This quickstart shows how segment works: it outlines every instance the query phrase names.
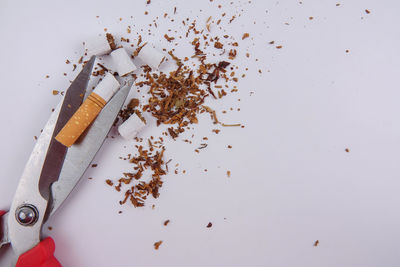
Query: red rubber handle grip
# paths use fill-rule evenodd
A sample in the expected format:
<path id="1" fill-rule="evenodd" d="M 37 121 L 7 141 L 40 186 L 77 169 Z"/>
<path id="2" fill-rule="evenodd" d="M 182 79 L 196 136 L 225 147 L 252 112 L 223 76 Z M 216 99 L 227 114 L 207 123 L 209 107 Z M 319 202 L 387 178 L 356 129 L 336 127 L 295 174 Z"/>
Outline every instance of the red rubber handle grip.
<path id="1" fill-rule="evenodd" d="M 52 238 L 48 237 L 40 242 L 37 246 L 26 252 L 19 257 L 15 267 L 63 267 L 54 256 L 55 244 Z M 0 210 L 0 218 L 7 212 Z"/>
<path id="2" fill-rule="evenodd" d="M 47 237 L 47 238 L 43 240 L 36 246 L 30 250 L 26 252 L 19 257 L 17 262 L 16 267 L 62 267 L 58 260 L 54 257 L 55 245 L 54 241 L 51 237 Z"/>

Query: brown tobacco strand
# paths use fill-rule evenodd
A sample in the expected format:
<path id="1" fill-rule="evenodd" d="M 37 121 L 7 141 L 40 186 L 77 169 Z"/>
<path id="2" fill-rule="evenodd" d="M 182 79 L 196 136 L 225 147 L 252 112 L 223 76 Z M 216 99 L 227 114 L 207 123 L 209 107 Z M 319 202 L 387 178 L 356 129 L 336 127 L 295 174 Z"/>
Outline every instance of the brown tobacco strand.
<path id="1" fill-rule="evenodd" d="M 240 124 L 226 124 L 222 123 L 221 125 L 225 127 L 239 127 L 242 125 Z"/>
<path id="2" fill-rule="evenodd" d="M 219 124 L 226 127 L 242 126 L 239 124 L 221 124 L 215 110 L 205 105 L 207 99 L 219 100 L 229 92 L 236 92 L 238 87 L 228 88 L 228 82 L 235 82 L 239 80 L 234 74 L 239 72 L 237 66 L 231 65 L 233 60 L 240 55 L 236 50 L 239 44 L 234 40 L 233 36 L 220 37 L 212 35 L 212 28 L 199 29 L 195 19 L 192 23 L 189 19 L 182 24 L 187 27 L 186 38 L 192 38 L 191 44 L 194 50 L 192 55 L 184 55 L 181 60 L 175 53 L 178 49 L 166 50 L 169 55 L 169 61 L 176 64 L 176 68 L 169 73 L 155 72 L 149 67 L 143 66 L 143 75 L 138 76 L 135 85 L 139 90 L 147 90 L 148 97 L 144 98 L 132 99 L 126 107 L 122 109 L 115 123 L 116 126 L 134 113 L 144 120 L 143 113 L 147 112 L 156 120 L 157 126 L 165 124 L 163 137 L 146 139 L 136 138 L 135 151 L 126 156 L 121 158 L 130 162 L 132 167 L 131 171 L 123 173 L 116 181 L 107 180 L 106 183 L 122 194 L 120 205 L 130 203 L 135 207 L 142 207 L 149 198 L 158 198 L 163 183 L 163 179 L 169 170 L 178 173 L 178 168 L 168 168 L 168 164 L 173 160 L 164 161 L 164 135 L 175 140 L 193 124 L 199 123 L 199 115 L 203 113 L 209 113 L 213 124 Z M 178 45 L 180 36 L 172 37 L 169 33 L 164 35 L 163 41 Z M 132 57 L 136 57 L 144 45 L 140 34 Z M 220 55 L 226 60 L 216 61 L 213 53 L 209 53 L 207 48 L 213 49 L 215 54 L 220 54 L 222 50 L 227 52 Z M 198 152 L 207 147 L 207 143 L 200 143 L 200 147 L 194 151 Z M 221 130 L 213 128 L 212 132 L 218 134 Z M 160 245 L 162 241 L 155 243 L 156 250 Z M 241 39 L 250 37 L 246 35 L 237 37 Z M 184 141 L 191 144 L 191 140 L 185 139 Z M 100 72 L 106 70 L 102 66 Z M 226 174 L 230 177 L 230 170 Z M 208 61 L 210 56 L 213 61 Z M 230 22 L 234 21 L 234 15 Z M 164 18 L 170 15 L 165 14 Z"/>

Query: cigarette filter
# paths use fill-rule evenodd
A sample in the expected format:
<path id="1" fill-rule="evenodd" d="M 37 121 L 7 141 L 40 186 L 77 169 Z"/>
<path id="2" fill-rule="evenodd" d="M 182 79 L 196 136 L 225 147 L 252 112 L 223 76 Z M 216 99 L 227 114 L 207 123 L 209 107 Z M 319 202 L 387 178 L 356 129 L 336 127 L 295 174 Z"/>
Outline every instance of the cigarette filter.
<path id="1" fill-rule="evenodd" d="M 97 56 L 106 54 L 110 53 L 112 49 L 111 48 L 110 44 L 105 35 L 100 35 L 102 36 L 97 36 L 85 41 L 85 52 L 86 52 L 88 56 L 96 55 Z"/>
<path id="2" fill-rule="evenodd" d="M 144 128 L 145 124 L 136 114 L 132 114 L 125 122 L 118 127 L 118 131 L 123 138 L 127 140 L 133 139 L 140 131 Z"/>
<path id="3" fill-rule="evenodd" d="M 111 98 L 118 89 L 120 85 L 113 75 L 108 72 L 103 79 L 96 87 L 70 119 L 57 135 L 55 139 L 64 145 L 69 147 L 75 143 L 76 141 L 95 119 L 105 105 Z"/>
<path id="4" fill-rule="evenodd" d="M 151 46 L 150 44 L 146 44 L 140 51 L 138 55 L 138 59 L 139 58 L 148 65 L 154 70 L 158 69 L 159 65 L 164 61 L 165 55 L 160 52 L 156 49 L 152 47 Z"/>
<path id="5" fill-rule="evenodd" d="M 137 69 L 135 65 L 133 63 L 130 56 L 125 50 L 124 48 L 120 48 L 115 50 L 110 54 L 110 55 L 112 59 L 119 76 L 124 76 L 132 72 Z"/>

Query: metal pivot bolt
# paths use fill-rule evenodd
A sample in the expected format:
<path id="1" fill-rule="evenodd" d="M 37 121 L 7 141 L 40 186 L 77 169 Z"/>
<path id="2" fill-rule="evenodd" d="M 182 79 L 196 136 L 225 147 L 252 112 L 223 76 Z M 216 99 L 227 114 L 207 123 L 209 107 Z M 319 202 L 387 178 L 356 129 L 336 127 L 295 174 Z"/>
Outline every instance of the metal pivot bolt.
<path id="1" fill-rule="evenodd" d="M 35 224 L 37 222 L 38 218 L 38 211 L 36 207 L 32 205 L 28 204 L 24 204 L 26 205 L 22 205 L 16 209 L 16 214 L 15 212 L 16 219 L 18 222 L 20 224 L 24 226 L 31 226 Z"/>

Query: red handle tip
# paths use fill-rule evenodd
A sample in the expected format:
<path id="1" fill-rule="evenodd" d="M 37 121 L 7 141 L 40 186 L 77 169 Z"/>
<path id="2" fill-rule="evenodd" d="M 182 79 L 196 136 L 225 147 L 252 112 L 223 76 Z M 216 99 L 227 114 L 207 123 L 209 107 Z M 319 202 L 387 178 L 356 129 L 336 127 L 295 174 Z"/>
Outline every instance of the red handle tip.
<path id="1" fill-rule="evenodd" d="M 17 262 L 16 267 L 61 267 L 61 265 L 54 256 L 55 244 L 52 238 L 48 237 L 42 241 L 36 246 L 30 250 L 26 252 L 19 257 Z"/>

